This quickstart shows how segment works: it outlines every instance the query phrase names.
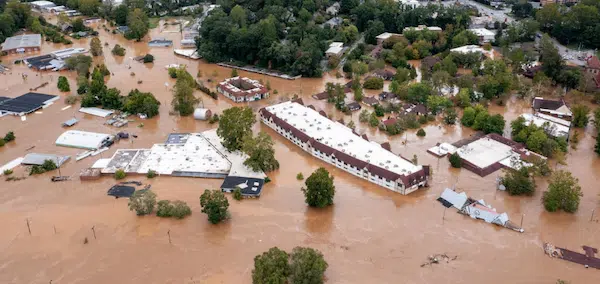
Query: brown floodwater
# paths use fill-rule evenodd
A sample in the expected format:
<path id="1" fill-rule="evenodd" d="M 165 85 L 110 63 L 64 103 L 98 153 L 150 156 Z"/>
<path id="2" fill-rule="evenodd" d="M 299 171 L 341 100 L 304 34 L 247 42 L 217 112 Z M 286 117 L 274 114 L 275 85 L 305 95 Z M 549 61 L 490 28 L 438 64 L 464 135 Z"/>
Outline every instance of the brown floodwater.
<path id="1" fill-rule="evenodd" d="M 545 179 L 538 179 L 538 190 L 533 197 L 512 197 L 494 190 L 498 172 L 482 178 L 468 171 L 450 168 L 447 159 L 437 159 L 425 151 L 439 142 L 452 142 L 469 136 L 473 130 L 434 122 L 424 127 L 427 136 L 419 139 L 412 130 L 392 138 L 358 121 L 358 113 L 343 115 L 324 102 L 314 100 L 309 96 L 324 89 L 326 82 L 346 82 L 328 74 L 322 78 L 291 81 L 240 71 L 241 75 L 267 82 L 280 93 L 266 100 L 248 104 L 255 110 L 297 94 L 308 104 L 324 109 L 336 119 L 355 120 L 358 132 L 377 142 L 390 141 L 393 152 L 408 158 L 417 155 L 419 163 L 433 165 L 431 186 L 408 196 L 402 196 L 357 178 L 313 158 L 260 123 L 254 126 L 255 132 L 265 131 L 273 137 L 280 169 L 269 174 L 272 179 L 259 199 L 238 201 L 230 199 L 231 220 L 212 226 L 200 211 L 199 196 L 206 189 L 217 189 L 222 180 L 164 177 L 149 180 L 144 177 L 127 177 L 151 184 L 159 199 L 181 199 L 191 206 L 193 214 L 184 220 L 163 219 L 153 216 L 138 217 L 127 209 L 127 200 L 108 197 L 105 192 L 116 182 L 110 176 L 91 182 L 79 182 L 78 170 L 90 166 L 97 158 L 67 162 L 61 169 L 62 174 L 74 176 L 72 181 L 50 183 L 51 173 L 29 177 L 21 166 L 15 170 L 15 175 L 28 178 L 11 182 L 0 180 L 0 249 L 0 283 L 96 283 L 250 283 L 254 256 L 274 246 L 289 250 L 296 246 L 309 246 L 322 251 L 329 265 L 326 273 L 327 283 L 553 283 L 560 278 L 576 283 L 600 283 L 600 272 L 543 255 L 542 242 L 548 242 L 577 251 L 582 244 L 600 248 L 600 223 L 590 221 L 592 210 L 598 209 L 600 160 L 593 152 L 593 125 L 581 133 L 578 149 L 568 151 L 566 168 L 578 178 L 584 193 L 578 212 L 574 214 L 544 212 L 540 199 L 547 186 Z M 36 147 L 31 152 L 74 155 L 81 150 L 54 146 L 54 141 L 64 131 L 60 123 L 74 116 L 81 120 L 73 129 L 110 133 L 124 130 L 139 136 L 134 142 L 120 141 L 100 157 L 109 157 L 118 148 L 148 147 L 163 141 L 169 132 L 202 131 L 217 127 L 206 122 L 169 115 L 171 90 L 173 83 L 163 66 L 173 63 L 186 64 L 190 74 L 202 73 L 202 80 L 217 82 L 229 76 L 231 69 L 175 56 L 170 48 L 149 48 L 146 43 L 127 42 L 120 36 L 100 31 L 100 41 L 109 43 L 104 56 L 95 58 L 96 63 L 104 62 L 114 75 L 107 77 L 107 86 L 119 88 L 124 95 L 134 88 L 153 93 L 162 103 L 159 117 L 133 122 L 121 130 L 106 126 L 103 119 L 78 113 L 76 106 L 62 111 L 66 104 L 61 100 L 22 121 L 17 117 L 0 117 L 0 134 L 14 130 L 17 139 L 0 149 L 0 165 L 25 155 L 29 147 Z M 515 223 L 519 223 L 522 215 L 525 233 L 521 234 L 448 211 L 443 221 L 444 208 L 435 200 L 445 188 L 454 185 L 476 199 L 482 198 L 502 212 L 506 211 Z M 0 76 L 0 87 L 2 96 L 16 97 L 45 82 L 50 83 L 37 91 L 66 97 L 55 88 L 58 75 L 67 76 L 75 93 L 75 73 L 36 72 L 10 63 L 19 56 L 2 58 L 13 71 Z M 336 193 L 334 206 L 321 210 L 307 208 L 300 189 L 303 183 L 295 178 L 299 171 L 306 177 L 318 167 L 326 167 L 335 177 Z M 504 106 L 490 106 L 490 112 L 503 114 L 507 122 L 530 110 L 529 104 L 513 98 Z M 221 96 L 216 101 L 196 91 L 206 108 L 219 112 L 235 104 Z M 458 259 L 421 269 L 428 255 L 445 253 Z M 129 58 L 150 52 L 156 57 L 155 63 L 143 65 Z M 173 39 L 178 47 L 180 34 L 151 30 L 151 36 Z M 109 50 L 117 43 L 128 49 L 125 57 L 114 57 Z M 44 53 L 65 47 L 46 43 L 41 47 Z M 89 39 L 75 40 L 74 47 L 89 47 Z M 26 81 L 21 78 L 21 73 L 29 74 Z M 213 89 L 216 83 L 206 83 Z"/>

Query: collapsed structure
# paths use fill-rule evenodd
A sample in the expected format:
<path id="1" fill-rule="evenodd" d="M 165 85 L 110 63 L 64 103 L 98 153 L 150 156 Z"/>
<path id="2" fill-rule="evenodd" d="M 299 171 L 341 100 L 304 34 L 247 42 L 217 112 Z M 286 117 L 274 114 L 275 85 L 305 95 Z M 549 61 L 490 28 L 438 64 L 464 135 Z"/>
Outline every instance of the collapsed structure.
<path id="1" fill-rule="evenodd" d="M 254 101 L 267 98 L 269 97 L 269 92 L 267 88 L 262 85 L 259 81 L 250 79 L 246 77 L 239 77 L 235 77 L 229 78 L 218 84 L 217 91 L 235 102 L 246 102 Z"/>
<path id="2" fill-rule="evenodd" d="M 371 142 L 363 138 L 344 125 L 329 119 L 323 114 L 310 107 L 305 107 L 301 102 L 289 101 L 260 109 L 260 117 L 263 123 L 310 154 L 351 174 L 383 187 L 402 194 L 408 194 L 427 184 L 429 176 L 429 167 L 417 165 L 391 152 L 375 142 Z"/>
<path id="3" fill-rule="evenodd" d="M 459 193 L 451 189 L 446 188 L 437 200 L 444 206 L 447 208 L 453 207 L 457 209 L 459 213 L 469 216 L 474 219 L 480 219 L 486 222 L 498 225 L 523 233 L 523 229 L 510 222 L 507 213 L 498 213 L 495 208 L 492 208 L 491 205 L 486 204 L 484 200 L 475 200 L 469 197 L 463 192 Z"/>

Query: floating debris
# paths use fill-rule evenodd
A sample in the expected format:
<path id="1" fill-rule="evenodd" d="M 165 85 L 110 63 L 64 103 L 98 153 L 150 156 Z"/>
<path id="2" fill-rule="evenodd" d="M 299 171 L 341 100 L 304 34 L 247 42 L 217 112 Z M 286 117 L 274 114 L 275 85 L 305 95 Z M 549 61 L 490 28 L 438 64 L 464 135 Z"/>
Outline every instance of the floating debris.
<path id="1" fill-rule="evenodd" d="M 428 261 L 425 263 L 421 264 L 421 267 L 430 266 L 433 264 L 439 264 L 439 263 L 444 261 L 447 263 L 449 263 L 451 261 L 456 260 L 458 256 L 451 257 L 444 253 L 445 254 L 437 254 L 428 256 Z"/>
<path id="2" fill-rule="evenodd" d="M 600 269 L 600 258 L 594 257 L 598 252 L 597 248 L 586 246 L 582 246 L 583 251 L 585 251 L 585 254 L 580 253 L 569 250 L 562 248 L 556 247 L 550 243 L 544 243 L 543 247 L 545 254 L 549 255 L 550 257 L 557 258 L 576 263 L 581 264 L 586 268 L 592 267 L 593 268 Z"/>

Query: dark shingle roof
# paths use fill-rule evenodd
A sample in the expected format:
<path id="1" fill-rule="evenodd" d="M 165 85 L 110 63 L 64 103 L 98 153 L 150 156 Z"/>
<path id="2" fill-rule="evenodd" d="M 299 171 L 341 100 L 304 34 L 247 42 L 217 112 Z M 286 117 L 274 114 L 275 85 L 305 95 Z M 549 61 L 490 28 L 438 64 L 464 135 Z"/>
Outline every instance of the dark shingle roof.
<path id="1" fill-rule="evenodd" d="M 242 195 L 247 196 L 260 196 L 264 183 L 264 179 L 253 178 L 247 177 L 227 176 L 221 186 L 221 189 L 233 189 L 241 184 L 245 184 L 241 190 Z"/>
<path id="2" fill-rule="evenodd" d="M 533 108 L 537 110 L 540 109 L 544 109 L 555 110 L 565 105 L 564 101 L 560 100 L 549 100 L 537 97 L 533 99 Z"/>

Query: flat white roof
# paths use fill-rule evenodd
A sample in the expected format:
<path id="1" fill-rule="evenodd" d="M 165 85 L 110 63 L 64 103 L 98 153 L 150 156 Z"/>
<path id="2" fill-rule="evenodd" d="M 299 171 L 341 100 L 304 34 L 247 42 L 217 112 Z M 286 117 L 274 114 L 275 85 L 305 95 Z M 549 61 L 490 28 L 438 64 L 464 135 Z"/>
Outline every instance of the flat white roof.
<path id="1" fill-rule="evenodd" d="M 333 42 L 328 46 L 331 47 L 343 47 L 343 42 Z"/>
<path id="2" fill-rule="evenodd" d="M 420 25 L 416 27 L 407 27 L 402 31 L 413 30 L 420 31 L 426 29 L 432 31 L 442 31 L 442 28 L 434 26 L 430 26 L 430 27 L 424 25 Z"/>
<path id="3" fill-rule="evenodd" d="M 246 154 L 240 151 L 229 152 L 222 144 L 221 138 L 217 134 L 216 129 L 212 129 L 204 132 L 202 134 L 212 145 L 215 149 L 225 156 L 227 160 L 231 163 L 231 168 L 228 175 L 233 176 L 264 179 L 266 176 L 263 171 L 256 172 L 251 169 L 243 164 L 248 157 Z"/>
<path id="4" fill-rule="evenodd" d="M 34 1 L 30 3 L 30 4 L 41 7 L 51 7 L 56 6 L 55 3 L 48 1 Z"/>
<path id="5" fill-rule="evenodd" d="M 297 103 L 289 101 L 267 107 L 267 110 L 317 141 L 360 160 L 380 167 L 401 175 L 407 175 L 417 172 L 423 168 L 419 165 L 415 165 L 399 156 L 383 148 L 376 142 L 368 141 L 353 133 L 351 129 L 337 122 L 335 122 L 323 116 L 314 110 Z"/>
<path id="6" fill-rule="evenodd" d="M 495 34 L 494 32 L 484 28 L 474 28 L 472 29 L 468 29 L 477 35 L 480 36 L 495 36 Z"/>
<path id="7" fill-rule="evenodd" d="M 482 137 L 482 138 L 472 142 L 459 148 L 457 152 L 460 157 L 480 168 L 485 168 L 495 163 L 505 159 L 513 154 L 512 148 L 509 146 L 487 137 Z"/>
<path id="8" fill-rule="evenodd" d="M 482 53 L 486 51 L 478 45 L 466 45 L 460 47 L 454 48 L 449 51 L 453 52 L 464 53 L 476 52 L 480 52 Z"/>
<path id="9" fill-rule="evenodd" d="M 96 116 L 103 117 L 103 118 L 108 116 L 111 115 L 115 111 L 102 109 L 95 107 L 86 107 L 88 108 L 83 107 L 78 111 L 80 112 Z"/>
<path id="10" fill-rule="evenodd" d="M 59 136 L 55 143 L 58 146 L 70 147 L 88 149 L 97 149 L 101 146 L 104 141 L 111 139 L 112 135 L 106 134 L 75 130 L 68 130 Z"/>
<path id="11" fill-rule="evenodd" d="M 538 127 L 544 128 L 549 135 L 556 137 L 566 137 L 569 135 L 570 127 L 557 122 L 556 120 L 560 120 L 561 119 L 552 120 L 547 118 L 552 116 L 545 115 L 544 117 L 539 115 L 527 114 L 520 115 L 526 120 L 526 125 L 531 125 L 531 122 Z M 543 127 L 547 122 L 548 127 Z"/>
<path id="12" fill-rule="evenodd" d="M 393 33 L 385 32 L 381 34 L 376 37 L 378 39 L 385 40 L 391 37 L 391 36 L 400 35 L 398 34 Z"/>
<path id="13" fill-rule="evenodd" d="M 343 47 L 331 46 L 333 47 L 329 47 L 325 53 L 327 54 L 331 54 L 338 55 L 343 51 Z"/>
<path id="14" fill-rule="evenodd" d="M 41 34 L 25 34 L 11 37 L 5 39 L 4 43 L 2 43 L 2 51 L 6 51 L 14 49 L 24 48 L 31 47 L 41 47 Z"/>

